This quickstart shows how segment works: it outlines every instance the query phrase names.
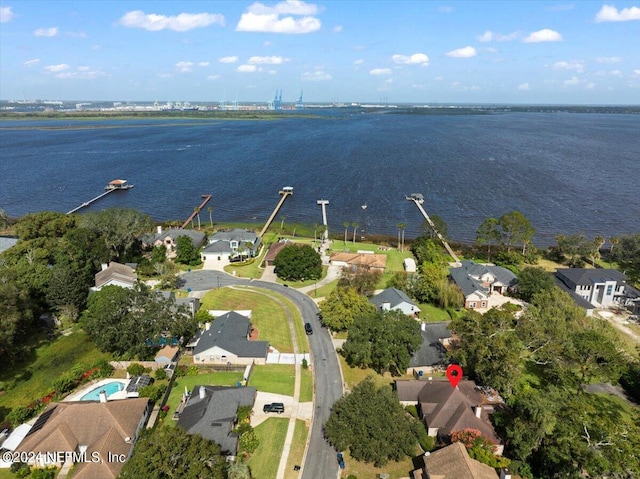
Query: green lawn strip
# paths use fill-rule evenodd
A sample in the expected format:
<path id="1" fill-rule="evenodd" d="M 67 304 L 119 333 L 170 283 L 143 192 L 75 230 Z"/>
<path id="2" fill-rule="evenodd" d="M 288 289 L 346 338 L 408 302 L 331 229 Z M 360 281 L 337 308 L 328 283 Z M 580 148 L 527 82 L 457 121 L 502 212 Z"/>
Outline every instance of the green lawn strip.
<path id="1" fill-rule="evenodd" d="M 282 279 L 278 277 L 276 281 L 280 284 L 286 284 L 290 287 L 295 288 L 299 288 L 312 285 L 325 278 L 327 274 L 328 267 L 323 265 L 322 270 L 321 278 L 317 280 L 313 279 L 301 281 L 287 281 Z"/>
<path id="2" fill-rule="evenodd" d="M 309 430 L 308 424 L 303 420 L 297 419 L 295 425 L 294 433 L 285 471 L 285 479 L 298 479 L 299 475 L 299 471 L 294 471 L 294 465 L 302 465 L 302 463 L 306 442 Z"/>
<path id="3" fill-rule="evenodd" d="M 293 345 L 285 311 L 282 306 L 267 295 L 254 291 L 249 288 L 236 289 L 232 288 L 222 288 L 207 292 L 201 300 L 202 307 L 208 310 L 252 310 L 251 323 L 259 331 L 259 339 L 269 341 L 270 345 L 282 352 L 293 353 Z"/>
<path id="4" fill-rule="evenodd" d="M 397 479 L 409 477 L 409 472 L 414 469 L 411 457 L 407 457 L 403 460 L 399 462 L 391 461 L 384 466 L 379 468 L 371 464 L 357 461 L 352 459 L 348 451 L 344 451 L 345 468 L 342 472 L 342 477 L 346 477 L 352 475 L 358 478 L 376 478 L 381 477 L 380 474 L 389 474 L 389 479 Z M 416 456 L 422 452 L 416 446 Z"/>
<path id="5" fill-rule="evenodd" d="M 293 365 L 281 365 L 272 364 L 268 365 L 262 365 L 254 366 L 249 381 L 248 385 L 254 387 L 259 391 L 285 395 L 289 396 L 293 396 L 295 383 L 295 369 Z"/>
<path id="6" fill-rule="evenodd" d="M 283 449 L 289 422 L 289 419 L 283 418 L 269 418 L 254 429 L 259 440 L 259 445 L 257 449 L 248 461 L 251 471 L 253 479 L 272 479 L 276 478 L 278 468 Z"/>
<path id="7" fill-rule="evenodd" d="M 378 388 L 379 387 L 386 386 L 390 387 L 396 379 L 414 379 L 414 377 L 410 375 L 405 375 L 398 377 L 394 377 L 387 373 L 381 375 L 369 368 L 364 369 L 360 368 L 353 368 L 349 366 L 341 355 L 338 356 L 345 383 L 349 386 L 350 390 L 352 388 L 363 380 L 368 376 L 372 376 Z"/>
<path id="8" fill-rule="evenodd" d="M 0 469 L 0 479 L 15 479 L 18 477 L 15 475 L 7 468 L 8 469 Z"/>
<path id="9" fill-rule="evenodd" d="M 0 408 L 14 408 L 20 406 L 26 406 L 33 401 L 42 397 L 52 390 L 54 381 L 74 367 L 80 365 L 88 369 L 102 358 L 110 359 L 109 355 L 100 352 L 83 331 L 79 330 L 68 336 L 61 336 L 52 342 L 43 344 L 35 348 L 34 357 L 30 357 L 22 363 L 11 367 L 2 366 L 0 374 L 0 382 L 3 382 L 8 391 L 0 397 Z"/>
<path id="10" fill-rule="evenodd" d="M 268 249 L 265 245 L 260 249 L 260 254 L 245 264 L 246 263 L 235 263 L 224 267 L 225 272 L 232 274 L 234 270 L 236 276 L 244 278 L 251 278 L 258 279 L 262 276 L 263 270 L 260 266 Z"/>
<path id="11" fill-rule="evenodd" d="M 431 304 L 426 303 L 422 303 L 417 306 L 421 309 L 421 311 L 419 316 L 422 321 L 431 322 L 438 322 L 447 321 L 451 320 L 451 319 L 447 311 L 437 307 Z"/>
<path id="12" fill-rule="evenodd" d="M 313 298 L 323 298 L 328 296 L 331 292 L 335 290 L 338 284 L 338 279 L 335 280 L 318 288 L 312 290 L 307 293 L 307 295 Z"/>
<path id="13" fill-rule="evenodd" d="M 167 403 L 171 407 L 165 419 L 165 423 L 172 426 L 178 422 L 171 419 L 178 406 L 185 391 L 185 386 L 189 391 L 193 391 L 194 387 L 198 385 L 237 386 L 237 382 L 243 380 L 243 372 L 224 372 L 216 372 L 200 374 L 193 376 L 184 376 L 176 379 L 173 384 Z"/>
<path id="14" fill-rule="evenodd" d="M 301 368 L 301 382 L 300 387 L 299 402 L 309 402 L 313 400 L 313 379 L 312 370 L 308 369 Z"/>

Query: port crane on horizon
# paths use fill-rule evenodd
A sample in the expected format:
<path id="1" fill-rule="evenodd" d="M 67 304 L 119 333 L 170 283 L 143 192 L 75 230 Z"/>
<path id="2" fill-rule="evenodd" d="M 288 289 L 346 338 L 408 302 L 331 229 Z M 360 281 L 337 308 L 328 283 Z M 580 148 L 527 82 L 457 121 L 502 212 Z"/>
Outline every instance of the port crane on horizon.
<path id="1" fill-rule="evenodd" d="M 422 205 L 424 202 L 424 198 L 422 194 L 418 193 L 414 193 L 409 196 L 405 196 L 406 200 L 414 202 L 420 211 L 423 216 L 437 236 L 443 244 L 445 248 L 456 264 L 461 265 L 460 260 L 454 252 L 444 237 L 438 232 L 434 223 L 424 209 Z"/>

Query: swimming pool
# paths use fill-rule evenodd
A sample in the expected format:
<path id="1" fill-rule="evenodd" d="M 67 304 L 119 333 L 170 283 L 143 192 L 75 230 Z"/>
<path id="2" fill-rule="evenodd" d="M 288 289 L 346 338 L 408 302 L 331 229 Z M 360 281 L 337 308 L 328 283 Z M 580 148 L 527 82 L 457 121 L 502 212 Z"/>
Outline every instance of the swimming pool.
<path id="1" fill-rule="evenodd" d="M 108 397 L 113 394 L 120 391 L 124 390 L 125 386 L 123 382 L 116 381 L 110 382 L 95 388 L 81 397 L 79 401 L 97 401 L 100 399 L 99 395 L 101 391 L 105 391 Z"/>

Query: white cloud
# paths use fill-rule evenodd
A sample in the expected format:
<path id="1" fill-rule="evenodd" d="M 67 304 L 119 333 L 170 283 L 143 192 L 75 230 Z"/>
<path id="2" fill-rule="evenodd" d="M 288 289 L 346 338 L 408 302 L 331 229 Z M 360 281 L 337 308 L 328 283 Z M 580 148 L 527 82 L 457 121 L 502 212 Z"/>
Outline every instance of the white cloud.
<path id="1" fill-rule="evenodd" d="M 444 77 L 442 76 L 438 76 L 434 77 L 434 80 L 437 81 L 443 81 L 444 79 Z"/>
<path id="2" fill-rule="evenodd" d="M 207 75 L 207 80 L 216 80 L 222 77 L 219 75 L 209 75 L 208 77 Z"/>
<path id="3" fill-rule="evenodd" d="M 70 37 L 77 38 L 86 38 L 87 36 L 87 34 L 83 32 L 65 32 L 65 35 Z"/>
<path id="4" fill-rule="evenodd" d="M 146 14 L 140 10 L 135 10 L 127 13 L 118 20 L 118 24 L 130 28 L 140 28 L 149 31 L 160 31 L 166 29 L 181 32 L 209 26 L 213 24 L 218 24 L 224 27 L 225 21 L 224 16 L 220 14 L 202 13 L 193 14 L 189 13 L 181 13 L 175 16 L 168 16 L 156 14 Z"/>
<path id="5" fill-rule="evenodd" d="M 189 61 L 181 61 L 177 63 L 176 62 L 175 66 L 178 71 L 182 73 L 184 73 L 191 72 L 193 69 L 194 63 Z"/>
<path id="6" fill-rule="evenodd" d="M 210 65 L 210 63 L 205 61 L 201 62 L 200 63 L 199 61 L 198 66 L 202 67 L 206 67 Z"/>
<path id="7" fill-rule="evenodd" d="M 569 86 L 576 85 L 583 83 L 583 80 L 579 79 L 580 78 L 574 76 L 570 79 L 563 82 L 564 84 Z"/>
<path id="8" fill-rule="evenodd" d="M 623 74 L 622 73 L 620 70 L 613 70 L 609 72 L 610 75 L 618 77 L 622 77 Z"/>
<path id="9" fill-rule="evenodd" d="M 481 87 L 477 85 L 472 85 L 469 89 L 472 91 L 477 91 L 481 90 Z"/>
<path id="10" fill-rule="evenodd" d="M 90 67 L 79 67 L 77 71 L 73 72 L 65 72 L 57 74 L 55 78 L 66 79 L 94 79 L 100 77 L 105 76 L 104 72 L 97 70 L 91 70 Z"/>
<path id="11" fill-rule="evenodd" d="M 621 61 L 621 57 L 599 57 L 595 59 L 597 63 L 609 64 L 618 63 Z"/>
<path id="12" fill-rule="evenodd" d="M 307 81 L 327 81 L 332 80 L 332 76 L 324 70 L 314 70 L 316 71 L 304 72 L 302 76 L 302 80 Z"/>
<path id="13" fill-rule="evenodd" d="M 268 64 L 275 65 L 290 61 L 290 59 L 279 56 L 267 56 L 261 57 L 257 56 L 249 57 L 248 63 L 253 65 L 262 64 Z"/>
<path id="14" fill-rule="evenodd" d="M 640 7 L 633 6 L 629 8 L 624 8 L 620 10 L 611 5 L 603 5 L 600 11 L 596 14 L 595 21 L 598 22 L 618 22 L 625 21 L 640 20 Z"/>
<path id="15" fill-rule="evenodd" d="M 364 59 L 359 59 L 354 61 L 354 65 L 360 65 L 364 64 Z"/>
<path id="16" fill-rule="evenodd" d="M 468 58 L 476 56 L 477 52 L 475 48 L 471 46 L 467 46 L 462 48 L 461 48 L 450 51 L 446 53 L 447 56 L 455 58 Z"/>
<path id="17" fill-rule="evenodd" d="M 504 42 L 511 41 L 517 39 L 519 35 L 519 32 L 515 32 L 505 35 L 487 30 L 481 35 L 477 36 L 478 41 L 483 42 L 492 42 L 490 41 Z"/>
<path id="18" fill-rule="evenodd" d="M 390 78 L 384 81 L 386 82 L 384 83 L 391 84 L 393 83 L 393 80 L 394 79 Z"/>
<path id="19" fill-rule="evenodd" d="M 441 13 L 453 13 L 454 10 L 453 7 L 449 6 L 442 6 L 438 8 L 438 11 Z"/>
<path id="20" fill-rule="evenodd" d="M 227 57 L 222 57 L 217 60 L 221 63 L 227 63 L 225 64 L 235 63 L 238 61 L 238 57 L 236 56 L 225 56 Z"/>
<path id="21" fill-rule="evenodd" d="M 563 41 L 563 39 L 561 34 L 553 30 L 549 29 L 543 29 L 532 33 L 523 40 L 526 43 L 551 42 Z"/>
<path id="22" fill-rule="evenodd" d="M 640 78 L 640 69 L 634 69 L 633 72 L 634 76 L 639 76 Z"/>
<path id="23" fill-rule="evenodd" d="M 565 4 L 553 5 L 546 8 L 547 11 L 554 12 L 569 11 L 574 9 L 575 5 L 572 3 L 568 4 Z"/>
<path id="24" fill-rule="evenodd" d="M 585 89 L 590 90 L 596 89 L 595 88 L 595 83 L 591 82 L 590 82 L 585 85 Z"/>
<path id="25" fill-rule="evenodd" d="M 530 89 L 530 84 L 526 82 L 519 85 L 518 85 L 517 89 L 520 91 L 529 91 Z"/>
<path id="26" fill-rule="evenodd" d="M 270 41 L 266 40 L 263 44 L 264 47 L 267 48 L 271 46 L 273 44 Z"/>
<path id="27" fill-rule="evenodd" d="M 299 0 L 287 0 L 279 3 L 272 7 L 256 2 L 248 7 L 247 11 L 243 13 L 236 27 L 236 31 L 262 32 L 292 34 L 301 34 L 313 32 L 319 30 L 321 26 L 320 20 L 314 16 L 319 13 L 320 10 L 316 4 L 308 4 Z"/>
<path id="28" fill-rule="evenodd" d="M 338 33 L 342 32 L 343 31 L 343 27 L 342 25 L 338 25 L 333 28 L 333 32 Z"/>
<path id="29" fill-rule="evenodd" d="M 376 69 L 371 69 L 369 72 L 370 75 L 388 75 L 392 74 L 392 70 L 388 68 L 374 68 Z"/>
<path id="30" fill-rule="evenodd" d="M 66 70 L 70 68 L 70 66 L 66 64 L 59 64 L 55 65 L 51 65 L 44 67 L 45 70 L 51 72 L 60 72 Z"/>
<path id="31" fill-rule="evenodd" d="M 36 59 L 38 58 L 30 60 L 24 62 L 23 66 L 31 66 L 40 62 L 40 59 Z"/>
<path id="32" fill-rule="evenodd" d="M 168 78 L 172 78 L 173 76 L 172 74 L 168 73 L 158 73 L 156 76 L 159 78 L 163 79 Z"/>
<path id="33" fill-rule="evenodd" d="M 250 73 L 258 71 L 256 65 L 252 65 L 244 64 L 237 67 L 237 71 L 243 73 Z"/>
<path id="34" fill-rule="evenodd" d="M 15 16 L 15 15 L 12 11 L 12 7 L 8 6 L 6 7 L 0 7 L 0 23 L 3 23 L 11 21 Z"/>
<path id="35" fill-rule="evenodd" d="M 41 28 L 34 31 L 33 34 L 38 37 L 54 37 L 58 35 L 58 28 L 56 27 L 52 27 L 50 28 Z"/>
<path id="36" fill-rule="evenodd" d="M 277 70 L 269 70 L 267 73 L 271 75 L 273 75 L 277 74 Z"/>
<path id="37" fill-rule="evenodd" d="M 580 73 L 584 72 L 585 66 L 583 61 L 559 61 L 553 64 L 553 69 L 558 70 L 574 70 Z"/>
<path id="38" fill-rule="evenodd" d="M 395 63 L 400 64 L 409 64 L 428 65 L 429 61 L 429 57 L 425 54 L 421 53 L 415 53 L 409 56 L 398 54 L 392 55 L 392 59 Z"/>

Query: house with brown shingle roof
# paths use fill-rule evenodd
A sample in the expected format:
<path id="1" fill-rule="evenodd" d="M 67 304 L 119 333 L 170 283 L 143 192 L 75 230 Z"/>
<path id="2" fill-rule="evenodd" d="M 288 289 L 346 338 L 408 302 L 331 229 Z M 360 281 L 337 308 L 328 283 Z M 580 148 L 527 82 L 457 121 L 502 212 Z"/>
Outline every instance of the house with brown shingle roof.
<path id="1" fill-rule="evenodd" d="M 359 252 L 355 253 L 343 252 L 335 253 L 330 256 L 330 261 L 332 265 L 340 266 L 344 268 L 355 268 L 359 267 L 382 272 L 385 270 L 387 257 L 383 254 L 376 254 L 368 252 Z"/>
<path id="2" fill-rule="evenodd" d="M 66 461 L 76 462 L 74 479 L 112 479 L 118 476 L 124 463 L 129 457 L 139 433 L 146 422 L 150 410 L 148 398 L 136 398 L 127 400 L 103 402 L 87 401 L 52 403 L 36 421 L 27 435 L 15 451 L 35 455 L 33 464 L 37 467 L 45 467 L 53 464 L 61 468 Z M 84 459 L 79 460 L 82 453 L 84 453 Z M 112 460 L 116 457 L 123 460 Z M 94 462 L 95 458 L 101 459 Z"/>
<path id="3" fill-rule="evenodd" d="M 470 457 L 464 445 L 461 442 L 457 442 L 431 453 L 427 456 L 423 456 L 424 466 L 411 472 L 412 479 L 498 479 L 498 475 L 494 469 Z"/>
<path id="4" fill-rule="evenodd" d="M 102 268 L 95 276 L 95 287 L 92 288 L 93 291 L 100 291 L 104 286 L 114 285 L 126 288 L 133 289 L 137 280 L 137 275 L 134 268 L 128 265 L 115 262 L 111 262 L 107 265 L 103 263 Z"/>
<path id="5" fill-rule="evenodd" d="M 428 434 L 443 441 L 447 441 L 453 432 L 465 429 L 476 429 L 496 446 L 496 453 L 501 454 L 504 448 L 489 419 L 495 410 L 495 406 L 503 403 L 499 395 L 484 394 L 482 390 L 473 381 L 465 380 L 461 381 L 455 389 L 448 381 L 397 380 L 395 384 L 398 398 L 402 404 L 417 404 L 419 413 L 426 425 Z"/>

